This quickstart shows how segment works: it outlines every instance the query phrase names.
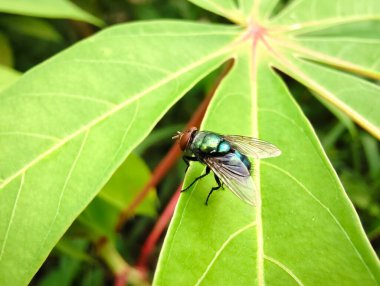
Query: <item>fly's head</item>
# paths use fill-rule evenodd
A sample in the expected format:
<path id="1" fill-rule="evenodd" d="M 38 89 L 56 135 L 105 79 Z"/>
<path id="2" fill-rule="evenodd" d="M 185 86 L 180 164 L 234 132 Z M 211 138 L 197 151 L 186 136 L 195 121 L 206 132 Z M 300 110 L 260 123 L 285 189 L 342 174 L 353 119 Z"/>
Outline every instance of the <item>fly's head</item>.
<path id="1" fill-rule="evenodd" d="M 195 127 L 191 127 L 190 129 L 184 132 L 177 131 L 177 135 L 173 136 L 172 139 L 178 139 L 178 142 L 180 147 L 182 151 L 186 150 L 191 143 L 194 136 L 197 131 L 197 128 Z"/>

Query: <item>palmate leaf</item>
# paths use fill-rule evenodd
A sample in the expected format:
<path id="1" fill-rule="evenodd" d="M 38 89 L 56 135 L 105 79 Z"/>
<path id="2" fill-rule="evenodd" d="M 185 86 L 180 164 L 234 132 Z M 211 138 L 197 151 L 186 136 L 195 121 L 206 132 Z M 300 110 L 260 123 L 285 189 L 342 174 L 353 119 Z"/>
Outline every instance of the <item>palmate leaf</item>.
<path id="1" fill-rule="evenodd" d="M 338 107 L 353 119 L 360 125 L 365 128 L 375 136 L 380 139 L 379 133 L 380 129 L 380 115 L 378 111 L 380 104 L 379 98 L 380 88 L 377 84 L 373 84 L 362 79 L 337 71 L 294 58 L 291 66 L 296 68 L 294 77 L 302 81 L 305 85 L 319 93 L 322 97 Z"/>
<path id="2" fill-rule="evenodd" d="M 0 285 L 26 285 L 55 244 L 72 222 L 93 198 L 131 151 L 150 131 L 167 110 L 190 88 L 200 79 L 225 61 L 239 30 L 239 28 L 164 21 L 115 27 L 79 44 L 24 75 L 18 82 L 0 95 L 0 207 L 1 211 L 0 230 Z"/>
<path id="3" fill-rule="evenodd" d="M 163 247 L 154 281 L 157 285 L 378 285 L 380 281 L 380 267 L 379 262 L 362 229 L 358 218 L 311 127 L 273 67 L 279 69 L 295 78 L 349 116 L 376 137 L 380 139 L 380 119 L 378 111 L 380 106 L 380 87 L 359 77 L 334 69 L 338 68 L 378 79 L 378 66 L 373 57 L 380 48 L 378 40 L 349 38 L 305 38 L 301 33 L 312 26 L 327 25 L 380 17 L 380 7 L 377 1 L 366 1 L 366 11 L 351 1 L 337 1 L 336 10 L 325 11 L 330 1 L 294 1 L 272 21 L 264 18 L 271 13 L 262 7 L 275 7 L 270 2 L 262 0 L 253 4 L 258 10 L 250 15 L 262 14 L 257 17 L 269 26 L 268 30 L 261 30 L 257 25 L 252 45 L 248 44 L 234 54 L 235 65 L 219 88 L 207 112 L 202 128 L 222 133 L 255 136 L 273 143 L 283 151 L 281 157 L 254 162 L 254 177 L 258 191 L 257 207 L 253 208 L 240 201 L 229 191 L 221 191 L 212 196 L 209 207 L 205 207 L 203 203 L 209 191 L 216 183 L 211 177 L 199 183 L 181 197 Z M 190 169 L 185 181 L 185 186 L 203 172 L 205 168 L 195 163 Z M 310 2 L 315 4 L 313 15 L 309 17 Z M 298 34 L 288 33 L 299 28 Z M 331 66 L 325 67 L 316 62 L 321 62 Z M 208 3 L 214 1 L 198 1 Z"/>
<path id="4" fill-rule="evenodd" d="M 328 0 L 294 0 L 278 14 L 275 18 L 271 20 L 272 26 L 285 26 L 290 29 L 293 30 L 303 29 L 312 27 L 318 29 L 319 29 L 327 25 L 333 25 L 357 21 L 361 21 L 371 19 L 380 19 L 380 2 L 376 0 L 367 0 L 364 2 L 360 2 L 352 0 L 337 0 L 333 2 Z"/>
<path id="5" fill-rule="evenodd" d="M 273 44 L 286 48 L 299 57 L 302 57 L 332 65 L 343 69 L 361 74 L 370 77 L 380 79 L 380 52 L 378 48 L 380 44 L 380 39 L 355 39 L 348 37 L 334 37 L 330 38 L 318 37 L 302 37 L 300 38 L 291 40 L 277 39 L 273 39 Z"/>
<path id="6" fill-rule="evenodd" d="M 156 279 L 156 285 L 233 285 L 237 281 L 242 285 L 364 285 L 376 285 L 379 280 L 379 270 L 375 255 L 371 250 L 354 212 L 312 129 L 280 79 L 270 67 L 268 60 L 263 60 L 251 70 L 249 58 L 250 50 L 249 45 L 244 53 L 239 55 L 235 66 L 223 83 L 215 97 L 205 119 L 204 129 L 234 134 L 238 133 L 259 137 L 274 143 L 283 151 L 281 157 L 255 162 L 254 178 L 259 191 L 258 204 L 255 209 L 239 201 L 229 191 L 222 191 L 212 196 L 209 207 L 205 207 L 203 202 L 209 190 L 215 183 L 211 178 L 205 183 L 200 183 L 190 192 L 182 196 L 164 246 Z M 191 181 L 200 171 L 199 166 L 195 167 L 185 184 Z M 255 56 L 262 59 L 266 51 L 262 45 Z M 255 74 L 252 83 L 249 79 L 242 84 L 241 78 L 251 78 Z"/>
<path id="7" fill-rule="evenodd" d="M 333 68 L 377 77 L 377 70 L 367 59 L 351 56 L 366 49 L 358 42 L 349 46 L 349 55 L 333 49 L 303 44 L 305 30 L 314 25 L 319 29 L 318 18 L 324 26 L 376 17 L 378 2 L 368 1 L 371 11 L 353 7 L 320 15 L 318 11 L 309 19 L 314 24 L 302 26 L 309 21 L 299 16 L 297 24 L 281 12 L 271 21 L 272 11 L 278 4 L 278 0 L 244 1 L 212 1 L 193 0 L 196 4 L 225 17 L 242 26 L 228 26 L 161 21 L 116 26 L 84 41 L 26 74 L 15 84 L 0 95 L 0 223 L 0 284 L 26 285 L 55 244 L 72 222 L 89 203 L 131 151 L 138 145 L 170 107 L 188 90 L 202 78 L 230 58 L 235 58 L 234 67 L 222 83 L 207 112 L 202 128 L 222 133 L 254 136 L 275 143 L 283 152 L 281 157 L 254 162 L 254 179 L 258 189 L 257 208 L 242 203 L 227 190 L 212 195 L 209 208 L 203 204 L 209 189 L 214 183 L 211 178 L 199 183 L 181 198 L 160 258 L 155 279 L 156 285 L 236 285 L 251 285 L 376 285 L 380 283 L 380 266 L 360 225 L 358 218 L 312 129 L 274 68 L 289 74 L 359 123 L 376 137 L 380 137 L 378 116 L 370 107 L 379 106 L 380 98 L 372 95 L 378 87 L 352 75 L 348 75 Z M 289 15 L 302 15 L 305 0 L 284 9 L 294 9 Z M 186 184 L 205 169 L 195 164 L 186 178 Z M 344 89 L 352 83 L 365 99 L 359 102 L 350 89 Z M 343 5 L 353 5 L 355 1 L 338 1 Z M 342 83 L 332 81 L 332 76 L 336 76 Z M 331 66 L 322 67 L 319 62 Z"/>
<path id="8" fill-rule="evenodd" d="M 216 0 L 212 1 L 196 0 L 188 0 L 191 2 L 203 8 L 213 12 L 219 15 L 223 16 L 227 18 L 233 22 L 241 23 L 241 19 L 244 19 L 243 15 L 242 10 L 239 9 L 234 1 L 230 1 Z"/>

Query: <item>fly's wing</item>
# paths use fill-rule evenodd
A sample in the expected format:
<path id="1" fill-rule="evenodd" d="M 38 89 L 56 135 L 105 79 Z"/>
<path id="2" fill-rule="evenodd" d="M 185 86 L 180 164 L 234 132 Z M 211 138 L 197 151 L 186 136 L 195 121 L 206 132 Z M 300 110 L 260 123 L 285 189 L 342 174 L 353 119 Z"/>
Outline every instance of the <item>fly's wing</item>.
<path id="1" fill-rule="evenodd" d="M 233 148 L 237 150 L 241 153 L 251 157 L 259 159 L 262 158 L 266 158 L 280 156 L 281 152 L 277 147 L 270 143 L 265 141 L 250 137 L 235 135 L 222 135 L 223 138 L 231 144 Z"/>
<path id="2" fill-rule="evenodd" d="M 243 162 L 238 159 L 232 152 L 228 154 L 223 156 L 213 157 L 207 157 L 202 160 L 209 166 L 216 176 L 220 178 L 221 180 L 234 194 L 247 203 L 251 205 L 255 205 L 255 200 L 256 196 L 255 191 L 255 186 L 252 178 L 249 171 L 246 167 Z"/>

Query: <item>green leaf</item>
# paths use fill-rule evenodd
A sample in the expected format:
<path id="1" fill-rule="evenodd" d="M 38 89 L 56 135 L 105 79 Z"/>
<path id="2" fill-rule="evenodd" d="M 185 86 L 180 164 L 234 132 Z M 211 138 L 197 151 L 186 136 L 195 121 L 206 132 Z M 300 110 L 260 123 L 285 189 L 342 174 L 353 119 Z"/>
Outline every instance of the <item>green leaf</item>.
<path id="1" fill-rule="evenodd" d="M 73 256 L 68 256 L 62 255 L 64 256 L 59 256 L 58 261 L 58 265 L 50 271 L 39 281 L 38 286 L 55 286 L 53 285 L 68 286 L 73 285 L 73 282 L 80 269 L 81 261 L 77 259 L 73 258 Z M 88 246 L 88 242 L 81 240 L 75 240 L 69 242 L 71 248 L 75 251 L 80 252 L 84 250 L 84 248 Z"/>
<path id="2" fill-rule="evenodd" d="M 103 286 L 104 284 L 104 278 L 105 274 L 102 268 L 96 268 L 94 269 L 90 269 L 92 270 L 85 273 L 81 282 L 80 286 Z"/>
<path id="3" fill-rule="evenodd" d="M 369 166 L 370 174 L 373 178 L 377 178 L 380 173 L 380 148 L 377 141 L 373 138 L 365 134 L 361 135 L 361 139 L 366 157 Z"/>
<path id="4" fill-rule="evenodd" d="M 274 18 L 271 22 L 276 25 L 283 25 L 292 30 L 296 30 L 311 27 L 316 27 L 320 29 L 327 25 L 329 26 L 359 21 L 374 19 L 380 19 L 380 2 L 376 0 L 366 0 L 365 2 L 361 2 L 353 0 L 337 0 L 333 2 L 329 0 L 294 0 Z"/>
<path id="5" fill-rule="evenodd" d="M 166 239 L 154 282 L 159 285 L 200 284 L 225 285 L 278 285 L 378 285 L 380 281 L 379 262 L 366 238 L 357 216 L 307 120 L 274 70 L 281 70 L 311 89 L 380 139 L 379 120 L 376 110 L 379 105 L 378 86 L 360 77 L 364 74 L 376 78 L 378 70 L 371 65 L 371 58 L 353 53 L 376 52 L 377 42 L 369 45 L 355 38 L 344 53 L 338 46 L 309 45 L 302 36 L 312 28 L 321 29 L 331 25 L 369 19 L 379 14 L 379 3 L 372 0 L 359 4 L 353 1 L 337 1 L 333 9 L 327 10 L 327 1 L 294 1 L 273 19 L 269 18 L 282 7 L 278 1 L 211 1 L 193 0 L 198 4 L 235 22 L 242 27 L 170 21 L 159 21 L 116 26 L 99 33 L 33 69 L 0 95 L 0 208 L 3 214 L 0 223 L 0 285 L 26 285 L 64 232 L 93 199 L 134 148 L 146 137 L 171 106 L 201 79 L 231 58 L 235 59 L 235 66 L 222 83 L 207 112 L 202 128 L 224 133 L 249 135 L 271 141 L 283 151 L 281 157 L 254 162 L 254 179 L 257 186 L 257 207 L 249 207 L 227 190 L 212 195 L 209 208 L 203 204 L 209 190 L 215 183 L 211 175 L 182 196 Z M 199 163 L 190 168 L 185 185 L 205 170 Z M 320 43 L 327 42 L 326 36 L 319 35 Z M 281 45 L 279 41 L 290 43 L 297 47 Z M 310 9 L 312 6 L 320 3 L 320 10 Z"/>
<path id="6" fill-rule="evenodd" d="M 31 1 L 25 0 L 2 0 L 0 3 L 0 11 L 7 13 L 48 18 L 65 18 L 82 21 L 88 22 L 98 26 L 104 25 L 101 20 L 88 13 L 77 6 L 71 2 L 66 0 L 35 0 Z"/>
<path id="7" fill-rule="evenodd" d="M 96 195 L 127 156 L 142 140 L 171 106 L 200 79 L 224 62 L 240 29 L 233 27 L 163 21 L 118 26 L 107 30 L 79 44 L 27 73 L 15 84 L 0 95 L 0 188 L 0 208 L 2 212 L 0 223 L 0 284 L 26 285 L 67 228 Z"/>
<path id="8" fill-rule="evenodd" d="M 147 149 L 152 146 L 158 146 L 156 145 L 162 142 L 165 142 L 166 139 L 171 137 L 179 130 L 183 130 L 184 127 L 183 124 L 174 124 L 176 125 L 172 125 L 155 130 L 136 148 L 134 152 L 139 155 L 143 154 L 146 150 Z"/>
<path id="9" fill-rule="evenodd" d="M 58 42 L 62 40 L 62 37 L 52 24 L 51 25 L 48 21 L 30 17 L 18 16 L 7 16 L 3 15 L 0 19 L 1 24 L 7 27 L 10 31 L 20 33 L 29 36 L 45 40 L 50 41 Z"/>
<path id="10" fill-rule="evenodd" d="M 380 39 L 380 21 L 376 20 L 364 20 L 364 21 L 348 23 L 335 26 L 328 27 L 327 29 L 323 29 L 312 33 L 308 33 L 308 35 L 312 36 L 335 37 L 342 37 L 342 36 L 351 38 L 366 39 Z"/>
<path id="11" fill-rule="evenodd" d="M 274 11 L 278 6 L 283 4 L 281 0 L 267 0 L 263 1 L 254 1 L 254 5 L 256 5 L 259 7 L 255 7 L 253 12 L 261 21 L 266 22 L 268 21 Z"/>
<path id="12" fill-rule="evenodd" d="M 371 77 L 378 79 L 380 79 L 380 52 L 378 48 L 380 44 L 380 39 L 362 39 L 342 37 L 324 38 L 326 37 L 315 37 L 305 38 L 303 37 L 295 41 L 275 40 L 275 43 L 281 46 L 289 49 L 296 55 L 335 66 Z"/>
<path id="13" fill-rule="evenodd" d="M 94 258 L 87 253 L 85 251 L 89 244 L 88 240 L 69 237 L 65 235 L 57 244 L 55 248 L 58 252 L 73 259 L 86 262 L 92 263 L 95 261 Z"/>
<path id="14" fill-rule="evenodd" d="M 279 0 L 254 1 L 248 0 L 208 0 L 188 0 L 205 9 L 213 12 L 226 18 L 235 23 L 243 25 L 248 25 L 247 20 L 252 16 L 265 19 L 269 17 L 271 12 L 278 4 Z"/>
<path id="15" fill-rule="evenodd" d="M 0 65 L 0 91 L 6 88 L 12 84 L 17 81 L 17 80 L 21 75 L 22 74 L 17 71 L 12 69 L 5 66 Z"/>
<path id="16" fill-rule="evenodd" d="M 289 70 L 295 78 L 314 91 L 320 96 L 330 103 L 342 110 L 355 121 L 360 125 L 365 128 L 374 136 L 380 139 L 380 116 L 378 109 L 380 106 L 380 98 L 378 95 L 380 92 L 380 87 L 377 85 L 351 75 L 315 64 L 310 62 L 294 58 L 286 63 L 293 62 L 287 68 L 281 67 L 284 71 Z M 360 93 L 360 97 L 356 96 Z"/>
<path id="17" fill-rule="evenodd" d="M 191 2 L 207 10 L 214 12 L 214 13 L 225 17 L 233 22 L 239 23 L 243 23 L 244 21 L 244 17 L 242 12 L 238 9 L 236 1 L 232 0 L 214 0 L 210 1 L 206 0 L 188 0 Z M 243 2 L 245 1 L 240 1 Z"/>
<path id="18" fill-rule="evenodd" d="M 227 190 L 215 193 L 207 207 L 203 204 L 209 190 L 215 183 L 211 177 L 199 183 L 192 189 L 182 195 L 162 251 L 155 280 L 155 285 L 176 285 L 180 284 L 199 285 L 235 285 L 237 280 L 240 285 L 346 285 L 376 285 L 380 278 L 378 261 L 366 238 L 356 214 L 323 151 L 310 125 L 276 73 L 271 68 L 267 60 L 250 62 L 251 47 L 247 46 L 244 52 L 238 55 L 233 69 L 221 85 L 210 106 L 202 127 L 207 130 L 231 134 L 240 134 L 262 138 L 276 144 L 283 152 L 278 158 L 254 162 L 254 176 L 257 189 L 257 207 L 252 207 L 243 203 Z M 196 163 L 186 178 L 185 187 L 205 169 Z M 260 51 L 252 56 L 262 59 L 268 57 L 262 45 Z"/>
<path id="19" fill-rule="evenodd" d="M 8 39 L 4 34 L 0 32 L 0 56 L 1 54 L 0 61 L 0 65 L 9 66 L 10 68 L 13 64 L 13 52 Z"/>
<path id="20" fill-rule="evenodd" d="M 89 227 L 96 236 L 105 235 L 112 239 L 115 234 L 115 230 L 121 211 L 126 209 L 131 203 L 136 196 L 143 188 L 150 178 L 150 171 L 142 159 L 132 153 L 123 164 L 118 169 L 97 196 L 80 216 L 79 221 Z M 152 189 L 146 199 L 139 206 L 136 210 L 136 213 L 148 216 L 155 216 L 156 195 L 154 189 Z"/>

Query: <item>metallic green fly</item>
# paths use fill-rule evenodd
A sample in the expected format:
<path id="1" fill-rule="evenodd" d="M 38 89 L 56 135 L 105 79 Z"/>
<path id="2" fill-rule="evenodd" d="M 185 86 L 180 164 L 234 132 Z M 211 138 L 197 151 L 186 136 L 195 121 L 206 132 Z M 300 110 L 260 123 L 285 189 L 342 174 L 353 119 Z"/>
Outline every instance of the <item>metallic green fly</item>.
<path id="1" fill-rule="evenodd" d="M 209 174 L 212 169 L 217 185 L 210 190 L 205 203 L 207 205 L 211 194 L 225 185 L 238 197 L 250 205 L 255 205 L 255 185 L 251 176 L 252 165 L 248 157 L 259 159 L 279 156 L 281 152 L 277 147 L 270 143 L 257 139 L 249 137 L 236 135 L 223 135 L 208 131 L 199 131 L 194 126 L 185 132 L 178 132 L 172 139 L 178 139 L 180 148 L 185 152 L 183 159 L 187 165 L 186 171 L 190 161 L 197 161 L 206 165 L 206 172 L 202 175 L 198 177 L 188 186 L 182 192 L 188 190 L 196 182 Z"/>

